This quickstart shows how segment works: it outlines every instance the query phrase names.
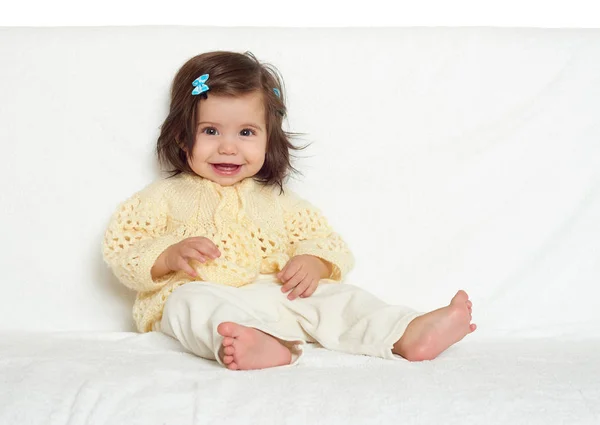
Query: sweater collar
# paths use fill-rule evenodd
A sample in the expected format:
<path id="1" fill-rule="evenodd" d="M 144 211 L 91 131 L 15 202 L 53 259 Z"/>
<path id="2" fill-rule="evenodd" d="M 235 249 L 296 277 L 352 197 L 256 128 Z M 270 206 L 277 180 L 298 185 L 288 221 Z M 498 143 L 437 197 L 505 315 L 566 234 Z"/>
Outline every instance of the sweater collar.
<path id="1" fill-rule="evenodd" d="M 251 190 L 256 188 L 258 184 L 253 178 L 246 178 L 230 186 L 223 186 L 217 183 L 196 174 L 182 173 L 182 178 L 200 186 L 210 188 L 218 192 L 221 192 L 231 190 L 238 192 L 242 190 Z"/>

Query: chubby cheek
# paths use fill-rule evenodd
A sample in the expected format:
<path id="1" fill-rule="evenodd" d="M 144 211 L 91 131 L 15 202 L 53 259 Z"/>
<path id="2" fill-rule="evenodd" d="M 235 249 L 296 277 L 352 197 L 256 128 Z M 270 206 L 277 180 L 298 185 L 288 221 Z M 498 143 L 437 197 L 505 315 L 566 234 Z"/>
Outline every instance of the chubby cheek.
<path id="1" fill-rule="evenodd" d="M 261 168 L 265 161 L 266 151 L 266 143 L 257 144 L 248 148 L 246 152 L 246 157 L 249 163 L 256 167 Z"/>
<path id="2" fill-rule="evenodd" d="M 251 164 L 255 166 L 261 167 L 264 163 L 265 159 L 265 152 L 261 151 L 257 151 L 252 153 L 252 155 L 249 155 L 248 159 Z"/>
<path id="3" fill-rule="evenodd" d="M 207 166 L 206 161 L 208 157 L 206 150 L 200 147 L 196 144 L 192 152 L 193 154 L 191 158 L 190 155 L 187 155 L 188 163 L 193 170 L 197 172 L 203 168 L 201 167 Z"/>

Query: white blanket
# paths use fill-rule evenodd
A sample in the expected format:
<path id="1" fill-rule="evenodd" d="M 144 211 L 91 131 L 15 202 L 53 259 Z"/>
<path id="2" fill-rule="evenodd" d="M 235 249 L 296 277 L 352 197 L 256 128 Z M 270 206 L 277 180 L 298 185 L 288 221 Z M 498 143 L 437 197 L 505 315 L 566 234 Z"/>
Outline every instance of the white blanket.
<path id="1" fill-rule="evenodd" d="M 281 424 L 485 424 L 536 425 L 600 423 L 600 340 L 501 339 L 491 340 L 473 338 L 463 341 L 432 362 L 411 363 L 335 353 L 310 344 L 299 366 L 245 372 L 224 370 L 215 362 L 198 358 L 185 352 L 175 340 L 161 334 L 106 333 L 90 334 L 65 333 L 24 335 L 5 333 L 0 337 L 0 425 L 90 425 Z"/>

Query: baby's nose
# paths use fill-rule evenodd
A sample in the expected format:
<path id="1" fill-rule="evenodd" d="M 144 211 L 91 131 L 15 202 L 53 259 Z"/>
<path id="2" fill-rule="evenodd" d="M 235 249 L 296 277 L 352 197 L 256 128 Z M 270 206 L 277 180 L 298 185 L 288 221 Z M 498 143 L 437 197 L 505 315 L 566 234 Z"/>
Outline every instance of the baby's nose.
<path id="1" fill-rule="evenodd" d="M 235 142 L 225 137 L 219 147 L 219 152 L 225 154 L 233 154 L 237 153 L 237 146 Z"/>

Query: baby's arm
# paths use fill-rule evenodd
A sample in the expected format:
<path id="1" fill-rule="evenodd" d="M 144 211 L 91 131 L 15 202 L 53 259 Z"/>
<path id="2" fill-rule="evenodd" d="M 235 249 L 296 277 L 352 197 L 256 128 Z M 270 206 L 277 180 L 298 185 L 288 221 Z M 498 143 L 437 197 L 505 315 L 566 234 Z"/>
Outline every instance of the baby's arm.
<path id="1" fill-rule="evenodd" d="M 152 277 L 151 270 L 157 259 L 168 247 L 179 242 L 179 238 L 174 235 L 167 234 L 167 216 L 168 210 L 161 196 L 150 196 L 142 191 L 120 205 L 112 217 L 103 239 L 103 256 L 105 261 L 111 268 L 121 283 L 130 288 L 141 292 L 157 290 L 166 284 L 171 274 L 164 275 L 156 279 Z"/>
<path id="2" fill-rule="evenodd" d="M 281 202 L 284 213 L 284 219 L 290 243 L 290 256 L 311 255 L 325 261 L 330 268 L 331 272 L 328 278 L 341 281 L 346 274 L 354 266 L 354 258 L 347 245 L 339 235 L 331 228 L 326 219 L 319 210 L 308 202 L 300 198 L 292 192 L 287 189 L 285 195 L 281 195 Z"/>

